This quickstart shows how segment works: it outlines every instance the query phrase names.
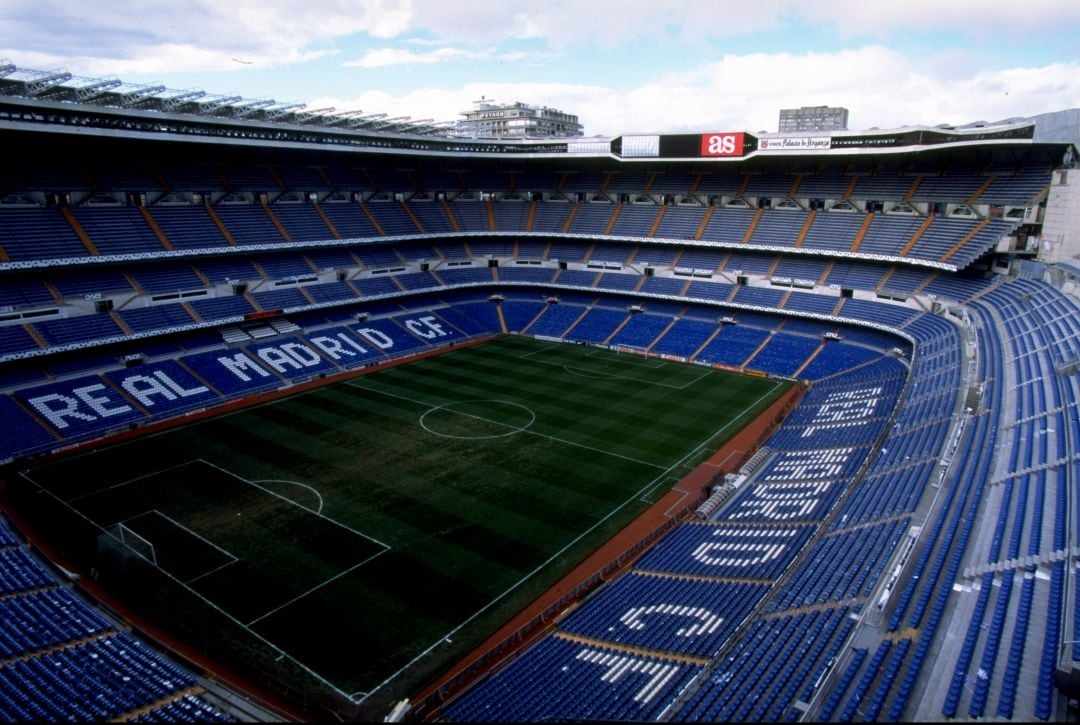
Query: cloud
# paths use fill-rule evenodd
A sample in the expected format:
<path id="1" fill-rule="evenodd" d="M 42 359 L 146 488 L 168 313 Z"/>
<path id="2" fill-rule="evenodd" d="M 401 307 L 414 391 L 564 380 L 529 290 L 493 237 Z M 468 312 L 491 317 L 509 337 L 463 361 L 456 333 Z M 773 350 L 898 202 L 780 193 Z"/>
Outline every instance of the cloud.
<path id="1" fill-rule="evenodd" d="M 827 5 L 789 0 L 757 0 L 751 4 L 729 0 L 685 0 L 676 4 L 649 0 L 553 0 L 529 6 L 527 12 L 512 3 L 482 3 L 471 0 L 414 0 L 408 26 L 454 42 L 489 43 L 501 38 L 542 39 L 557 50 L 577 45 L 610 47 L 634 40 L 648 42 L 661 38 L 693 41 L 715 40 L 751 33 L 797 29 L 809 25 L 830 30 L 843 37 L 888 38 L 901 31 L 942 31 L 1003 38 L 1019 43 L 1017 31 L 1056 35 L 1073 34 L 1080 19 L 1080 4 L 1049 0 L 1026 0 L 1022 3 L 996 3 L 988 6 L 985 0 L 906 0 L 902 3 L 867 2 L 863 0 L 831 0 Z"/>
<path id="2" fill-rule="evenodd" d="M 96 57 L 75 57 L 69 56 L 59 59 L 46 53 L 20 53 L 16 55 L 0 47 L 0 57 L 17 58 L 19 67 L 35 69 L 48 69 L 63 66 L 78 76 L 116 76 L 123 80 L 139 76 L 161 77 L 181 69 L 190 69 L 202 72 L 273 67 L 284 64 L 302 63 L 332 54 L 332 51 L 315 51 L 305 52 L 292 49 L 274 57 L 244 51 L 218 50 L 187 44 L 163 43 L 155 47 L 154 52 L 150 57 L 136 59 L 132 58 L 104 59 Z"/>
<path id="3" fill-rule="evenodd" d="M 777 41 L 790 32 L 823 31 L 832 38 L 857 37 L 866 42 L 882 42 L 902 32 L 933 32 L 994 42 L 1020 43 L 1025 36 L 1041 42 L 1069 43 L 1080 18 L 1080 3 L 1043 0 L 988 5 L 982 0 L 907 0 L 903 3 L 869 3 L 864 0 L 831 0 L 828 6 L 791 0 L 756 0 L 752 5 L 726 0 L 685 0 L 679 3 L 661 3 L 654 0 L 550 0 L 525 7 L 509 3 L 484 3 L 473 0 L 326 0 L 312 4 L 251 0 L 190 0 L 179 5 L 172 0 L 112 0 L 107 3 L 78 3 L 67 0 L 6 0 L 0 19 L 0 54 L 25 67 L 51 68 L 63 66 L 83 75 L 221 71 L 232 57 L 242 57 L 261 69 L 301 63 L 333 53 L 356 55 L 355 47 L 382 40 L 382 46 L 349 63 L 361 67 L 440 62 L 441 56 L 401 54 L 404 44 L 432 43 L 431 48 L 457 48 L 451 59 L 469 59 L 467 52 L 483 53 L 492 47 L 515 52 L 514 41 L 528 41 L 530 52 L 564 53 L 569 49 L 606 49 L 639 42 L 643 58 L 662 42 L 683 42 L 713 51 L 727 39 L 754 34 Z"/>
<path id="4" fill-rule="evenodd" d="M 233 57 L 243 57 L 259 67 L 297 63 L 334 52 L 326 43 L 342 37 L 360 33 L 376 38 L 392 38 L 407 30 L 412 6 L 408 0 L 325 0 L 317 4 L 266 3 L 261 0 L 189 0 L 181 5 L 163 0 L 118 1 L 106 3 L 75 3 L 64 0 L 7 0 L 0 22 L 0 37 L 8 40 L 0 52 L 23 67 L 66 67 L 81 74 L 147 73 L 218 70 Z"/>
<path id="5" fill-rule="evenodd" d="M 980 0 L 912 0 L 892 5 L 854 0 L 832 0 L 828 6 L 787 0 L 758 0 L 751 6 L 726 0 L 685 0 L 677 5 L 646 0 L 553 0 L 526 8 L 509 3 L 478 3 L 473 0 L 329 0 L 309 5 L 257 0 L 192 0 L 179 6 L 172 0 L 117 0 L 99 5 L 62 0 L 6 0 L 0 23 L 0 56 L 29 69 L 67 68 L 77 75 L 164 78 L 203 73 L 289 67 L 336 55 L 353 75 L 336 80 L 328 62 L 318 90 L 305 69 L 262 76 L 265 83 L 308 83 L 271 92 L 289 97 L 353 86 L 358 81 L 395 79 L 393 68 L 420 67 L 423 73 L 401 73 L 406 82 L 421 76 L 429 87 L 308 101 L 309 107 L 361 108 L 401 115 L 452 121 L 479 95 L 556 107 L 579 115 L 589 134 L 740 128 L 775 129 L 779 108 L 825 104 L 849 107 L 852 128 L 994 119 L 1080 106 L 1078 62 L 1073 52 L 1057 63 L 1020 63 L 1022 37 L 1038 38 L 1040 48 L 1075 48 L 1071 35 L 1080 19 L 1080 3 L 1040 0 L 988 7 Z M 859 37 L 859 47 L 841 50 L 839 36 Z M 768 48 L 828 48 L 814 52 L 768 52 Z M 734 51 L 747 46 L 747 37 L 761 52 Z M 378 75 L 361 76 L 371 69 L 390 69 Z M 651 56 L 658 47 L 668 54 L 663 59 Z M 499 62 L 521 64 L 499 70 Z"/>
<path id="6" fill-rule="evenodd" d="M 474 49 L 451 47 L 441 47 L 425 52 L 418 52 L 404 48 L 384 47 L 368 50 L 361 58 L 343 63 L 343 67 L 358 67 L 368 69 L 407 65 L 430 65 L 451 62 L 483 62 L 539 60 L 550 59 L 550 54 L 521 51 L 500 51 L 496 48 L 482 48 Z"/>
<path id="7" fill-rule="evenodd" d="M 794 4 L 788 0 L 759 0 L 750 12 L 744 4 L 714 0 L 702 2 L 664 3 L 653 0 L 550 0 L 542 4 L 531 4 L 526 11 L 511 3 L 489 3 L 436 0 L 415 0 L 411 26 L 455 42 L 489 43 L 498 39 L 541 39 L 554 49 L 585 44 L 610 47 L 632 39 L 647 38 L 666 29 L 676 29 L 679 35 L 721 37 L 773 27 L 786 7 Z"/>
<path id="8" fill-rule="evenodd" d="M 982 70 L 959 77 L 953 74 L 932 75 L 895 50 L 878 45 L 831 53 L 726 55 L 719 61 L 643 83 L 626 90 L 600 84 L 546 83 L 466 83 L 454 88 L 420 88 L 401 94 L 373 90 L 353 98 L 320 98 L 309 105 L 354 108 L 438 120 L 456 120 L 482 94 L 506 102 L 516 101 L 550 106 L 579 115 L 586 134 L 611 136 L 636 132 L 682 132 L 731 130 L 776 131 L 779 109 L 822 104 L 849 108 L 851 129 L 880 128 L 1003 119 L 1080 106 L 1080 62 L 1052 64 L 1040 67 Z"/>
<path id="9" fill-rule="evenodd" d="M 368 50 L 359 60 L 344 62 L 343 67 L 360 67 L 369 69 L 399 65 L 418 64 L 433 64 L 451 61 L 476 60 L 489 60 L 493 54 L 493 50 L 482 50 L 476 51 L 447 47 L 442 47 L 427 52 L 419 53 L 405 49 L 388 47 Z"/>
<path id="10" fill-rule="evenodd" d="M 1064 3 L 1059 0 L 1026 0 L 1022 2 L 989 4 L 982 0 L 906 0 L 902 3 L 869 3 L 862 0 L 832 0 L 826 19 L 819 17 L 818 5 L 807 4 L 799 12 L 805 19 L 833 27 L 845 37 L 859 35 L 881 37 L 898 30 L 929 30 L 952 31 L 973 35 L 1007 38 L 1013 43 L 1024 42 L 1024 33 L 1037 31 L 1043 34 L 1073 34 L 1080 19 L 1080 3 Z"/>

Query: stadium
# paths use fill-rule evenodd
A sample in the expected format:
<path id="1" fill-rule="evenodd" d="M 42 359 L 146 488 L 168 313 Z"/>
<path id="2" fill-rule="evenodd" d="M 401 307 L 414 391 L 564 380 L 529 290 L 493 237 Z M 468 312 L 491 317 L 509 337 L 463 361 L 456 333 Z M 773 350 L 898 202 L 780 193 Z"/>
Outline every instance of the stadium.
<path id="1" fill-rule="evenodd" d="M 435 125 L 2 66 L 0 70 L 0 464 L 0 720 L 267 721 L 281 720 L 538 721 L 1070 719 L 1080 687 L 1080 579 L 1077 572 L 1080 322 L 1080 204 L 1073 141 L 1040 139 L 1035 121 L 801 134 L 728 131 L 509 141 L 453 137 Z"/>

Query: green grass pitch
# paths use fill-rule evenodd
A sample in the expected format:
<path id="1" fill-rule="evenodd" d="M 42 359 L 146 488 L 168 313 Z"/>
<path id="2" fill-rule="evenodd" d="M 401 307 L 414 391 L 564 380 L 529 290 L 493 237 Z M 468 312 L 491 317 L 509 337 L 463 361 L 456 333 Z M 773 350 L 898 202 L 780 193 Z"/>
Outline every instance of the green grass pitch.
<path id="1" fill-rule="evenodd" d="M 159 565 L 172 577 L 342 694 L 361 701 L 408 696 L 467 651 L 625 525 L 787 389 L 789 383 L 587 347 L 506 336 L 280 400 L 31 469 L 23 475 L 102 527 L 122 525 L 153 544 Z"/>

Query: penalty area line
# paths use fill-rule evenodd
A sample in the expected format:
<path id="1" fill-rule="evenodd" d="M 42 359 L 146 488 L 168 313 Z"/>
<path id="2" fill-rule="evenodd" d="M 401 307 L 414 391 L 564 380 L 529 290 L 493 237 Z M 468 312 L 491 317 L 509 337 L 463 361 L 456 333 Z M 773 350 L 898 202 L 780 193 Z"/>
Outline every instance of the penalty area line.
<path id="1" fill-rule="evenodd" d="M 261 490 L 270 495 L 318 517 L 351 533 L 380 545 L 386 550 L 392 549 L 390 545 L 364 533 L 356 530 L 321 513 L 313 511 L 291 499 L 232 472 L 200 457 L 197 460 L 229 476 Z"/>
<path id="2" fill-rule="evenodd" d="M 216 544 L 192 529 L 190 526 L 180 523 L 156 508 L 149 511 L 162 517 L 178 528 L 193 535 L 218 551 L 232 558 L 234 563 L 240 559 L 227 550 Z"/>
<path id="3" fill-rule="evenodd" d="M 344 698 L 349 698 L 348 694 L 324 676 L 284 650 L 279 645 L 247 626 L 233 614 L 168 571 L 159 567 L 161 573 L 226 618 L 245 630 L 253 637 L 280 654 L 278 659 L 286 658 L 327 688 Z M 89 525 L 104 533 L 108 533 L 100 524 L 92 519 L 85 513 L 72 505 L 22 472 L 21 474 L 41 491 L 82 519 Z"/>
<path id="4" fill-rule="evenodd" d="M 236 563 L 240 559 L 236 559 L 224 563 L 207 571 L 193 577 L 183 582 L 186 585 L 191 585 L 192 583 L 212 574 L 216 573 L 221 570 Z"/>
<path id="5" fill-rule="evenodd" d="M 314 586 L 305 591 L 282 604 L 246 623 L 245 626 L 250 627 L 322 588 L 386 553 L 389 549 L 378 552 Z"/>
<path id="6" fill-rule="evenodd" d="M 281 483 L 294 485 L 302 487 L 312 492 L 318 500 L 318 508 L 313 512 L 320 515 L 324 506 L 324 501 L 319 491 L 313 487 L 307 484 L 301 482 L 283 479 L 259 479 L 249 481 L 249 483 L 254 484 Z M 309 508 L 305 506 L 304 508 Z"/>
<path id="7" fill-rule="evenodd" d="M 171 466 L 155 470 L 136 477 L 67 499 L 61 499 L 70 504 L 127 485 L 135 482 L 171 471 L 181 468 L 193 462 L 192 459 L 184 462 Z M 24 473 L 23 475 L 32 482 L 40 486 L 34 479 Z"/>
<path id="8" fill-rule="evenodd" d="M 658 499 L 655 500 L 651 498 L 652 494 L 658 489 L 662 488 L 670 483 L 674 488 L 674 484 L 679 482 L 680 478 L 673 476 L 666 476 L 647 489 L 646 489 L 639 498 L 640 501 L 647 504 L 654 504 Z"/>

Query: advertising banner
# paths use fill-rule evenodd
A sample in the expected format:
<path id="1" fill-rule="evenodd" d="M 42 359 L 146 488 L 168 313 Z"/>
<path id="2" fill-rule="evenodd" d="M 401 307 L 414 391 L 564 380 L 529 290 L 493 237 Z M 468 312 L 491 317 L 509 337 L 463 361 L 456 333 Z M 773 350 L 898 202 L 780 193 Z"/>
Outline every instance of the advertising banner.
<path id="1" fill-rule="evenodd" d="M 720 133 L 702 134 L 700 152 L 702 156 L 715 157 L 734 157 L 743 155 L 744 134 L 740 132 L 733 132 L 729 133 Z"/>
<path id="2" fill-rule="evenodd" d="M 763 152 L 792 151 L 802 151 L 825 150 L 831 148 L 831 136 L 805 137 L 783 136 L 785 137 L 763 137 L 759 139 L 759 150 Z"/>

